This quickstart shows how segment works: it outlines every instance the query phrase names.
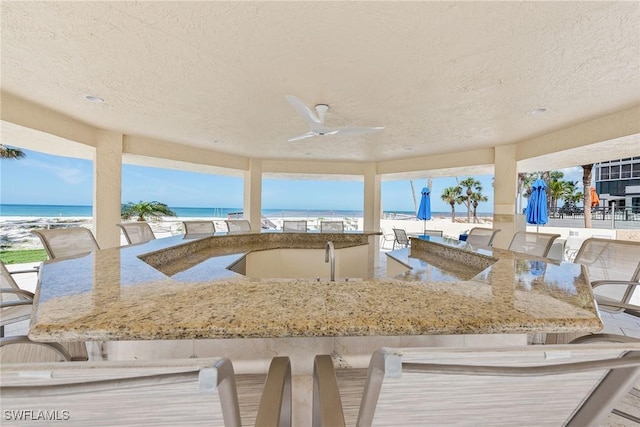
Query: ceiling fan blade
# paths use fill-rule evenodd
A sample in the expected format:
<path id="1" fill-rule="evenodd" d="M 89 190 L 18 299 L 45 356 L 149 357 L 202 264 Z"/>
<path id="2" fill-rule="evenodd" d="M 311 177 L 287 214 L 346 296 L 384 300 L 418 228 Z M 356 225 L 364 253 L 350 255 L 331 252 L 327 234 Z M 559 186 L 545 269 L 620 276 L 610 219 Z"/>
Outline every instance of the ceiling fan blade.
<path id="1" fill-rule="evenodd" d="M 287 95 L 286 98 L 287 100 L 292 106 L 312 127 L 316 125 L 320 125 L 322 124 L 319 118 L 315 115 L 311 109 L 310 109 L 296 97 L 292 95 Z"/>
<path id="2" fill-rule="evenodd" d="M 310 131 L 306 133 L 297 137 L 292 138 L 287 141 L 291 142 L 296 141 L 316 136 L 316 133 Z"/>
<path id="3" fill-rule="evenodd" d="M 382 127 L 342 127 L 340 128 L 336 128 L 332 129 L 335 134 L 342 135 L 357 135 L 371 133 L 385 129 Z"/>

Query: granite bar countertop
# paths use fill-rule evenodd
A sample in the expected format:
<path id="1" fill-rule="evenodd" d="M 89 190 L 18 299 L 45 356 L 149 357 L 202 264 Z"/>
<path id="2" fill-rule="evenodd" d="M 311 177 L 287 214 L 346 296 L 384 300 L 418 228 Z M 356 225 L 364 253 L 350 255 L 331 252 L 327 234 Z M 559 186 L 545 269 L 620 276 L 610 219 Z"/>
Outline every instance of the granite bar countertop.
<path id="1" fill-rule="evenodd" d="M 252 251 L 279 248 L 323 248 L 327 240 L 333 240 L 337 248 L 365 245 L 372 247 L 380 232 L 335 234 L 305 233 L 223 233 L 212 236 L 177 236 L 154 240 L 147 243 L 103 250 L 71 259 L 46 261 L 41 268 L 29 336 L 35 340 L 151 340 L 156 339 L 381 336 L 596 331 L 602 327 L 586 272 L 580 265 L 557 262 L 493 248 L 475 248 L 463 242 L 444 238 L 431 238 L 429 242 L 413 239 L 411 248 L 393 252 L 392 257 L 411 268 L 408 272 L 389 278 L 375 276 L 359 281 L 335 282 L 306 279 L 257 279 L 245 277 L 226 268 Z"/>

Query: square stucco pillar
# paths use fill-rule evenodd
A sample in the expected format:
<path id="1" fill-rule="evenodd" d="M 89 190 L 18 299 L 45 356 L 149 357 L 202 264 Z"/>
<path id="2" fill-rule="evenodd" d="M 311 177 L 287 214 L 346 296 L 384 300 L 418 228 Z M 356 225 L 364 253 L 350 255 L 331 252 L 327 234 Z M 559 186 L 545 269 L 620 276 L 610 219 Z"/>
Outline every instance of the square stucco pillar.
<path id="1" fill-rule="evenodd" d="M 261 212 L 262 180 L 262 161 L 255 159 L 251 159 L 249 163 L 249 170 L 244 173 L 244 186 L 243 209 L 243 218 L 249 220 L 253 230 L 261 230 L 261 223 L 262 219 Z"/>
<path id="2" fill-rule="evenodd" d="M 364 176 L 364 195 L 363 218 L 363 229 L 366 231 L 380 231 L 381 196 L 381 176 L 377 173 L 375 164 L 370 164 Z M 370 255 L 369 264 L 375 267 L 379 267 L 379 247 L 380 239 L 376 236 L 370 236 L 369 243 L 371 248 Z"/>
<path id="3" fill-rule="evenodd" d="M 494 195 L 494 211 L 493 228 L 502 230 L 494 239 L 493 246 L 505 249 L 508 247 L 515 232 L 524 230 L 525 226 L 523 220 L 522 215 L 516 215 L 517 183 L 517 174 L 516 147 L 512 145 L 495 147 L 495 153 L 494 162 L 495 166 Z"/>
<path id="4" fill-rule="evenodd" d="M 121 202 L 122 160 L 123 134 L 101 130 L 96 133 L 96 147 L 94 157 L 94 198 L 93 202 L 94 232 L 99 245 L 102 249 L 120 246 L 120 229 L 115 225 L 121 222 Z"/>

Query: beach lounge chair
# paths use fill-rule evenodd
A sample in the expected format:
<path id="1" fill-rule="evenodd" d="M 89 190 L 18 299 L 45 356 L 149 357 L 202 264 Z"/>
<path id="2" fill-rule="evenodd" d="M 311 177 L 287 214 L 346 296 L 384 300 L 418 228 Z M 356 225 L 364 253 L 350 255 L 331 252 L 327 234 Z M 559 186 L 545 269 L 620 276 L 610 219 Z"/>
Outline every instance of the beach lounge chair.
<path id="1" fill-rule="evenodd" d="M 514 234 L 514 236 L 508 248 L 511 251 L 525 253 L 541 257 L 546 257 L 548 254 L 555 240 L 560 237 L 560 234 L 549 234 L 520 231 Z"/>
<path id="2" fill-rule="evenodd" d="M 92 362 L 2 365 L 0 371 L 2 384 L 1 393 L 4 408 L 31 408 L 36 401 L 38 408 L 53 408 L 62 421 L 67 417 L 79 425 L 156 426 L 161 424 L 169 426 L 198 425 L 238 427 L 242 426 L 237 387 L 239 381 L 252 388 L 261 387 L 262 380 L 250 375 L 235 375 L 231 360 L 224 358 L 191 358 L 193 359 L 110 361 Z M 291 426 L 291 372 L 289 360 L 286 356 L 272 359 L 256 417 L 255 426 Z"/>
<path id="3" fill-rule="evenodd" d="M 292 382 L 291 365 L 289 357 L 282 356 L 272 358 L 262 394 L 255 424 L 257 426 L 265 426 L 292 427 Z"/>
<path id="4" fill-rule="evenodd" d="M 632 387 L 640 373 L 640 345 L 632 343 L 612 344 L 605 345 L 521 346 L 498 348 L 428 348 L 382 349 L 375 352 L 371 358 L 357 419 L 356 426 L 387 425 L 417 426 L 434 425 L 467 425 L 594 426 L 601 425 L 616 405 Z M 327 364 L 324 370 L 314 371 L 314 382 L 325 387 L 314 387 L 314 402 L 333 402 L 334 412 L 338 412 L 343 405 L 336 386 L 331 387 L 332 365 Z M 339 414 L 332 413 L 331 423 L 323 424 L 326 418 L 313 425 L 342 426 Z M 321 418 L 325 412 L 314 410 L 314 416 Z"/>
<path id="5" fill-rule="evenodd" d="M 99 250 L 100 248 L 91 230 L 83 227 L 73 227 L 69 228 L 32 230 L 32 233 L 37 235 L 41 241 L 47 253 L 49 259 L 53 259 L 82 256 L 90 253 Z M 97 340 L 94 344 L 99 347 L 103 357 L 106 357 L 106 348 L 105 343 Z"/>
<path id="6" fill-rule="evenodd" d="M 474 246 L 486 246 L 491 247 L 496 234 L 502 230 L 498 229 L 494 229 L 478 227 L 475 227 L 470 230 L 466 239 L 466 242 Z"/>
<path id="7" fill-rule="evenodd" d="M 69 228 L 32 230 L 32 233 L 38 236 L 42 243 L 50 260 L 64 257 L 71 257 L 86 254 L 100 249 L 91 230 L 83 227 L 73 227 Z"/>
<path id="8" fill-rule="evenodd" d="M 247 220 L 225 220 L 229 232 L 247 232 L 251 231 L 251 225 L 249 221 Z"/>
<path id="9" fill-rule="evenodd" d="M 192 221 L 182 221 L 184 232 L 186 234 L 215 234 L 215 226 L 213 221 L 206 221 L 194 220 Z"/>
<path id="10" fill-rule="evenodd" d="M 640 283 L 640 242 L 617 240 L 606 238 L 589 238 L 583 242 L 575 257 L 573 262 L 585 265 L 587 275 L 592 285 L 599 310 L 609 313 L 626 313 L 640 318 L 640 306 L 631 303 L 633 294 Z M 559 344 L 573 342 L 584 334 L 576 332 L 568 333 L 547 333 L 544 340 L 548 344 Z"/>
<path id="11" fill-rule="evenodd" d="M 39 342 L 31 341 L 26 335 L 18 335 L 0 338 L 0 361 L 3 365 L 14 363 L 30 363 L 84 361 L 88 360 L 88 352 L 85 342 Z"/>
<path id="12" fill-rule="evenodd" d="M 396 244 L 401 247 L 407 247 L 410 245 L 410 241 L 404 229 L 401 229 L 393 228 L 394 237 L 393 250 L 395 250 Z"/>
<path id="13" fill-rule="evenodd" d="M 28 406 L 33 403 L 35 394 L 40 408 L 58 408 L 64 417 L 64 410 L 75 423 L 128 426 L 139 425 L 153 425 L 161 422 L 166 425 L 193 425 L 208 419 L 208 425 L 240 426 L 240 416 L 233 367 L 228 359 L 206 359 L 110 362 L 105 360 L 99 363 L 46 364 L 2 366 L 2 400 L 5 407 L 18 408 Z M 31 373 L 29 381 L 20 376 L 22 372 Z"/>
<path id="14" fill-rule="evenodd" d="M 421 235 L 431 236 L 438 237 L 442 237 L 443 235 L 443 231 L 441 230 L 423 230 L 423 232 Z"/>
<path id="15" fill-rule="evenodd" d="M 598 238 L 589 238 L 583 242 L 573 262 L 584 265 L 587 269 L 587 275 L 594 290 L 599 309 L 609 312 L 616 313 L 624 311 L 631 315 L 640 316 L 640 306 L 630 303 L 633 293 L 640 284 L 640 242 L 636 241 L 618 240 Z"/>
<path id="16" fill-rule="evenodd" d="M 332 358 L 330 355 L 317 355 L 314 360 L 313 379 L 312 426 L 317 427 L 322 426 L 345 427 L 345 418 L 342 409 L 343 408 L 340 396 Z"/>
<path id="17" fill-rule="evenodd" d="M 19 288 L 17 284 L 3 263 L 0 262 L 1 283 L 0 296 L 0 362 L 4 363 L 27 362 L 40 362 L 64 360 L 87 360 L 88 356 L 86 345 L 82 342 L 54 343 L 34 343 L 25 336 L 19 336 L 4 337 L 4 326 L 30 319 L 34 295 L 33 293 Z"/>
<path id="18" fill-rule="evenodd" d="M 640 401 L 640 377 L 624 400 L 612 410 L 612 414 L 633 422 L 638 425 L 640 425 L 640 416 L 637 403 Z M 571 341 L 571 344 L 586 344 L 606 342 L 617 343 L 640 343 L 640 339 L 628 336 L 613 334 L 598 333 L 580 337 Z M 626 412 L 626 410 L 630 410 L 634 409 L 636 413 L 634 414 Z"/>
<path id="19" fill-rule="evenodd" d="M 283 232 L 307 232 L 307 221 L 305 220 L 284 220 L 283 223 Z"/>
<path id="20" fill-rule="evenodd" d="M 0 337 L 4 336 L 4 326 L 29 319 L 31 314 L 34 295 L 31 291 L 20 289 L 10 272 L 8 271 L 3 262 L 0 261 Z"/>
<path id="21" fill-rule="evenodd" d="M 380 246 L 381 248 L 385 248 L 385 244 L 389 241 L 394 242 L 395 240 L 395 234 L 391 233 L 387 233 L 383 228 L 380 229 L 381 233 L 380 240 Z"/>
<path id="22" fill-rule="evenodd" d="M 147 222 L 141 221 L 132 222 L 117 224 L 117 225 L 122 231 L 128 243 L 128 244 L 144 243 L 155 239 L 155 236 L 150 226 Z"/>
<path id="23" fill-rule="evenodd" d="M 343 233 L 344 231 L 344 222 L 342 221 L 321 221 L 320 224 L 320 231 L 323 233 Z"/>

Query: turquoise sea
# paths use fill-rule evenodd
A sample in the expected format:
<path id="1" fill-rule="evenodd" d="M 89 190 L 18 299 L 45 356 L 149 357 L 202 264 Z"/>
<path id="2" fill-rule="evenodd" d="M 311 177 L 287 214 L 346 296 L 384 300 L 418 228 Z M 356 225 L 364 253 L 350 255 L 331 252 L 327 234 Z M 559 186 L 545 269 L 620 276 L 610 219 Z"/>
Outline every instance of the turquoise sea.
<path id="1" fill-rule="evenodd" d="M 50 217 L 92 217 L 92 206 L 48 205 L 4 204 L 0 204 L 0 216 Z M 304 217 L 315 218 L 322 217 L 329 218 L 334 217 L 338 218 L 347 217 L 362 217 L 364 212 L 356 210 L 311 210 L 277 209 L 266 209 L 262 211 L 263 215 L 270 218 L 287 217 Z M 206 208 L 184 207 L 169 207 L 180 217 L 226 217 L 230 214 L 241 212 L 243 208 Z M 413 212 L 397 212 L 412 216 Z"/>
<path id="2" fill-rule="evenodd" d="M 0 216 L 45 217 L 92 217 L 92 206 L 60 205 L 1 204 L 0 205 Z M 308 210 L 300 209 L 262 209 L 262 215 L 271 218 L 297 217 L 314 219 L 319 218 L 326 218 L 363 217 L 363 212 L 359 210 L 324 210 L 312 209 Z M 232 214 L 241 212 L 243 208 L 213 208 L 191 207 L 169 207 L 180 217 L 210 217 L 225 218 Z M 391 219 L 395 217 L 415 216 L 415 211 L 384 211 L 385 217 Z M 432 216 L 450 216 L 450 212 L 432 212 Z M 478 216 L 490 216 L 493 214 L 478 213 Z M 459 209 L 457 215 L 462 214 Z"/>

